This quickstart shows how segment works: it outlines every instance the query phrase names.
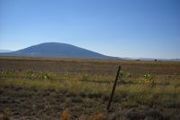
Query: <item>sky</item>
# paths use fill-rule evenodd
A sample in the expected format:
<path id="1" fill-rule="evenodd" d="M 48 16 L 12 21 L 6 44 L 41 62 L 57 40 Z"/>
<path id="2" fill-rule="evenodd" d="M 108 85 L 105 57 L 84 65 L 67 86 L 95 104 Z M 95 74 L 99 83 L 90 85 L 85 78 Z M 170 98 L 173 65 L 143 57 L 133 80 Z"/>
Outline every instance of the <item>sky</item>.
<path id="1" fill-rule="evenodd" d="M 0 0 L 0 49 L 17 50 L 41 43 L 48 42 L 56 42 L 67 43 L 101 53 L 106 55 L 119 57 L 142 58 L 164 58 L 168 59 L 175 58 L 180 58 L 180 0 Z"/>

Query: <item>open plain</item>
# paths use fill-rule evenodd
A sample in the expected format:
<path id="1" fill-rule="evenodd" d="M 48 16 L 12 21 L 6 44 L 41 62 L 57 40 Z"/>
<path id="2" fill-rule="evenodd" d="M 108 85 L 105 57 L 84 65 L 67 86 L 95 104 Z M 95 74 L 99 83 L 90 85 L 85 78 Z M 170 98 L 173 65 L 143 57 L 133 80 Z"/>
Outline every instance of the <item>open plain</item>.
<path id="1" fill-rule="evenodd" d="M 66 59 L 56 59 L 36 58 L 0 57 L 0 119 L 12 119 L 25 120 L 29 119 L 56 120 L 102 120 L 162 120 L 180 120 L 180 62 L 150 61 L 141 61 L 109 60 Z M 118 66 L 119 64 L 122 68 L 111 106 L 111 110 L 108 113 L 106 109 Z"/>

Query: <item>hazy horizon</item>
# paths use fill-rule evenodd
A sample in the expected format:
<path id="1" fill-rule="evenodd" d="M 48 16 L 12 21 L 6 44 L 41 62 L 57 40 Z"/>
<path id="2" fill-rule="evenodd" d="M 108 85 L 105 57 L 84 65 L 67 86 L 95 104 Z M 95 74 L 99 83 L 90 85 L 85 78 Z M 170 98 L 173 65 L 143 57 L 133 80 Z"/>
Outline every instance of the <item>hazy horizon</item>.
<path id="1" fill-rule="evenodd" d="M 180 58 L 180 13 L 180 1 L 176 0 L 134 0 L 86 0 L 88 1 L 79 0 L 75 1 L 71 0 L 25 0 L 27 1 L 21 0 L 0 0 L 0 49 L 9 50 L 13 50 L 13 51 L 25 48 L 34 45 L 47 42 L 54 42 L 65 43 L 73 45 L 93 51 L 109 56 L 135 58 L 152 58 L 173 59 Z"/>

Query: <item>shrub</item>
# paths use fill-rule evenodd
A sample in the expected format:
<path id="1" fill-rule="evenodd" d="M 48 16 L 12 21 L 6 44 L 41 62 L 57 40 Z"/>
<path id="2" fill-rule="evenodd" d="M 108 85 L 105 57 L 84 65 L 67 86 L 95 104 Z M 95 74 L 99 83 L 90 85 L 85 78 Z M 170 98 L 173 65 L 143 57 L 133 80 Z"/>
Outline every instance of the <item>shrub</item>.
<path id="1" fill-rule="evenodd" d="M 152 75 L 150 74 L 146 74 L 142 77 L 144 77 L 144 83 L 150 85 L 152 87 L 156 86 L 155 85 L 155 80 L 154 80 Z"/>

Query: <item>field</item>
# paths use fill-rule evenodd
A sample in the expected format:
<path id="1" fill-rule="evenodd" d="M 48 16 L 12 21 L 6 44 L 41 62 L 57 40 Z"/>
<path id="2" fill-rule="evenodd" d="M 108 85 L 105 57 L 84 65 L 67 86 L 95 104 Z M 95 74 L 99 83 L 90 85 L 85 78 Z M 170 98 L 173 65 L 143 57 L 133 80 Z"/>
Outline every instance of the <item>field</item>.
<path id="1" fill-rule="evenodd" d="M 149 61 L 127 61 L 91 60 L 69 59 L 18 58 L 4 58 L 0 58 L 0 119 L 12 119 L 25 120 L 30 119 L 34 120 L 38 119 L 47 120 L 120 120 L 165 120 L 180 120 L 180 62 Z M 119 64 L 122 68 L 111 106 L 111 109 L 108 113 L 106 109 L 113 84 Z"/>

